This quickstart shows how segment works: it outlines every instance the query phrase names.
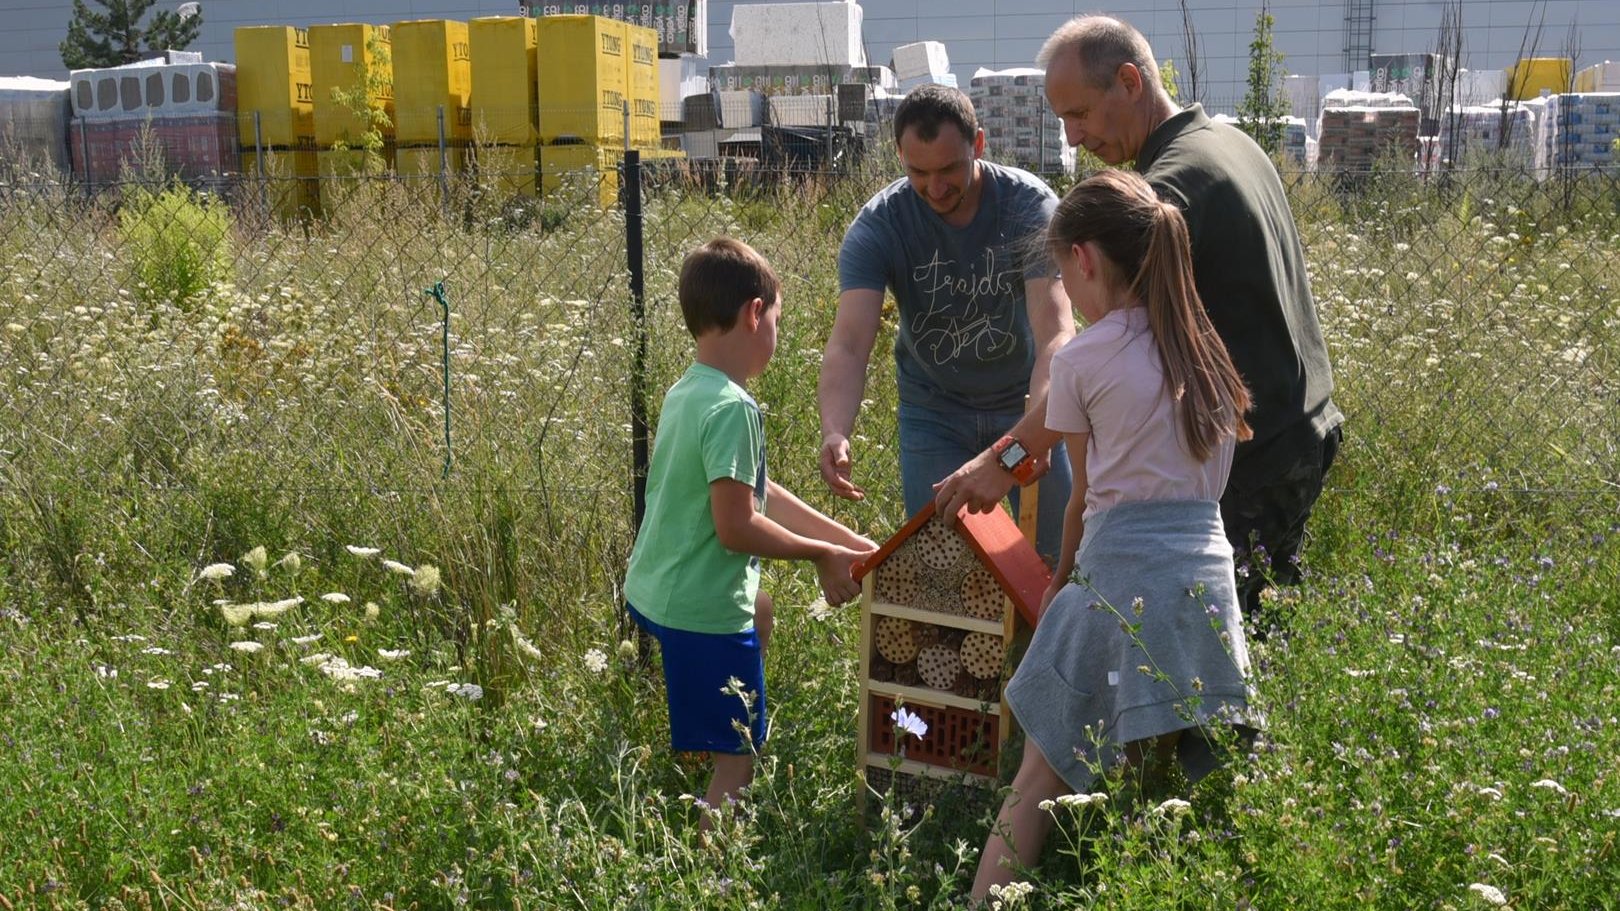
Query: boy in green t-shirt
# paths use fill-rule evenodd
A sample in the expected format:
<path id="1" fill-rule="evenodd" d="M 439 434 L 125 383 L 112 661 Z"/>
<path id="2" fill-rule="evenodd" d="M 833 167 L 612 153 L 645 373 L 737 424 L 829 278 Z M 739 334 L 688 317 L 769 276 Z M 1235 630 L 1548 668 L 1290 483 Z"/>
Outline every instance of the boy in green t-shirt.
<path id="1" fill-rule="evenodd" d="M 647 511 L 630 559 L 624 591 L 633 619 L 660 642 L 667 688 L 673 750 L 710 752 L 715 766 L 705 799 L 710 807 L 732 798 L 753 779 L 753 752 L 764 744 L 766 725 L 763 655 L 772 625 L 772 600 L 759 586 L 759 558 L 812 560 L 828 603 L 838 605 L 860 593 L 850 567 L 877 549 L 875 544 L 811 507 L 766 476 L 762 413 L 743 385 L 764 370 L 775 349 L 781 305 L 780 281 L 767 261 L 746 244 L 723 236 L 691 252 L 682 263 L 678 301 L 696 344 L 695 362 L 666 393 L 648 475 Z M 737 696 L 733 678 L 753 700 L 750 708 Z"/>

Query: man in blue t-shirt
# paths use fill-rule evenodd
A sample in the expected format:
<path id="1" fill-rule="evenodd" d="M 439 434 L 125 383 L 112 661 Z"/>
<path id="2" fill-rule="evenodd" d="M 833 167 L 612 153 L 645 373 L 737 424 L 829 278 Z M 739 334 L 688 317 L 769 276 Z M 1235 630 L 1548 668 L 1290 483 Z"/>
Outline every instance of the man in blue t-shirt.
<path id="1" fill-rule="evenodd" d="M 979 454 L 992 451 L 1007 473 L 1016 511 L 1018 487 L 1030 480 L 1037 464 L 1028 446 L 1007 434 L 1025 415 L 1026 397 L 1043 412 L 1050 358 L 1074 333 L 1073 317 L 1042 238 L 1058 199 L 1054 191 L 1033 174 L 981 160 L 985 141 L 968 98 L 955 88 L 929 84 L 911 91 L 897 109 L 893 126 L 904 176 L 879 192 L 864 206 L 847 231 L 839 255 L 840 295 L 836 319 L 825 353 L 818 390 L 822 433 L 820 469 L 833 493 L 854 500 L 865 494 L 852 479 L 851 437 L 863 396 L 866 370 L 877 337 L 885 291 L 893 291 L 900 319 L 895 346 L 899 395 L 899 456 L 906 512 L 914 514 L 934 498 L 934 486 Z M 1068 458 L 1060 448 L 1049 456 L 1050 470 L 1040 485 L 1038 550 L 1055 557 L 1071 483 Z M 1044 428 L 1044 412 L 1039 413 L 1031 426 Z"/>

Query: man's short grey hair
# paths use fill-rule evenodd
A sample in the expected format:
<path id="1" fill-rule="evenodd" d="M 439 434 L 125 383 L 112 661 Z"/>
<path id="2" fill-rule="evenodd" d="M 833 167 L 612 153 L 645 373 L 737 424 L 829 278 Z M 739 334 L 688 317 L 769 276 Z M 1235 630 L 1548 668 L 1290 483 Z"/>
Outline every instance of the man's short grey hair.
<path id="1" fill-rule="evenodd" d="M 1105 90 L 1113 84 L 1120 66 L 1125 63 L 1133 63 L 1142 74 L 1145 83 L 1152 87 L 1160 84 L 1159 70 L 1151 47 L 1144 36 L 1135 28 L 1122 20 L 1106 16 L 1089 15 L 1076 17 L 1063 24 L 1048 38 L 1037 56 L 1037 64 L 1044 69 L 1049 67 L 1052 59 L 1061 54 L 1078 54 L 1084 79 L 1096 88 Z"/>

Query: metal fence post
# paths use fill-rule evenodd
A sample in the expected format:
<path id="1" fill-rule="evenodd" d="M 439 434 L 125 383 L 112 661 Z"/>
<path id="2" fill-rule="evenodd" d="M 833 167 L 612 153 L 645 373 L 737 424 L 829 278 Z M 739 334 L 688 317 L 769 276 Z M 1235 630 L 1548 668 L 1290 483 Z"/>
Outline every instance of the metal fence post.
<path id="1" fill-rule="evenodd" d="M 84 174 L 85 191 L 87 198 L 93 194 L 93 181 L 91 161 L 91 150 L 88 141 L 86 122 L 86 118 L 80 116 L 79 121 L 80 145 Z"/>
<path id="2" fill-rule="evenodd" d="M 439 182 L 441 193 L 441 207 L 447 221 L 449 217 L 449 194 L 448 161 L 446 140 L 445 111 L 443 104 L 437 107 L 437 131 L 439 159 Z"/>
<path id="3" fill-rule="evenodd" d="M 647 415 L 646 366 L 647 343 L 645 323 L 644 270 L 644 245 L 640 150 L 628 149 L 625 153 L 622 190 L 626 221 L 626 245 L 630 287 L 632 324 L 631 403 L 632 447 L 634 490 L 634 527 L 639 531 L 645 512 L 645 496 L 649 457 Z"/>

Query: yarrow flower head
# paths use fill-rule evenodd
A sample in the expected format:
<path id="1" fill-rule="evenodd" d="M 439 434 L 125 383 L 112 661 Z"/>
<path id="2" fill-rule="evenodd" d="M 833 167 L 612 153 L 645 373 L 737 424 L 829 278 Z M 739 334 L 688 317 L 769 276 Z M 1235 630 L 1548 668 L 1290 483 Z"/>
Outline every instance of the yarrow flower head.
<path id="1" fill-rule="evenodd" d="M 1068 794 L 1058 797 L 1055 802 L 1059 806 L 1070 808 L 1083 808 L 1095 805 L 1105 805 L 1108 801 L 1107 795 L 1102 793 L 1093 793 L 1089 794 Z"/>
<path id="2" fill-rule="evenodd" d="M 1188 814 L 1191 809 L 1191 805 L 1187 800 L 1176 798 L 1170 798 L 1158 805 L 1153 811 L 1155 815 L 1173 819 L 1178 819 Z"/>
<path id="3" fill-rule="evenodd" d="M 198 575 L 199 579 L 217 582 L 233 575 L 235 570 L 234 566 L 229 563 L 214 563 L 203 568 Z"/>
<path id="4" fill-rule="evenodd" d="M 1507 905 L 1507 898 L 1501 890 L 1491 885 L 1480 883 L 1473 883 L 1468 888 L 1469 892 L 1477 896 L 1487 905 L 1495 907 L 1502 907 Z"/>
<path id="5" fill-rule="evenodd" d="M 921 741 L 926 735 L 929 728 L 927 722 L 918 715 L 901 706 L 889 714 L 894 724 L 897 738 L 901 733 L 912 735 Z"/>
<path id="6" fill-rule="evenodd" d="M 606 671 L 609 665 L 608 658 L 602 650 L 593 647 L 583 655 L 583 663 L 587 670 L 593 673 L 600 674 Z"/>
<path id="7" fill-rule="evenodd" d="M 438 592 L 441 582 L 441 576 L 438 568 L 430 564 L 423 564 L 413 569 L 410 585 L 417 593 L 425 597 L 430 597 Z"/>

